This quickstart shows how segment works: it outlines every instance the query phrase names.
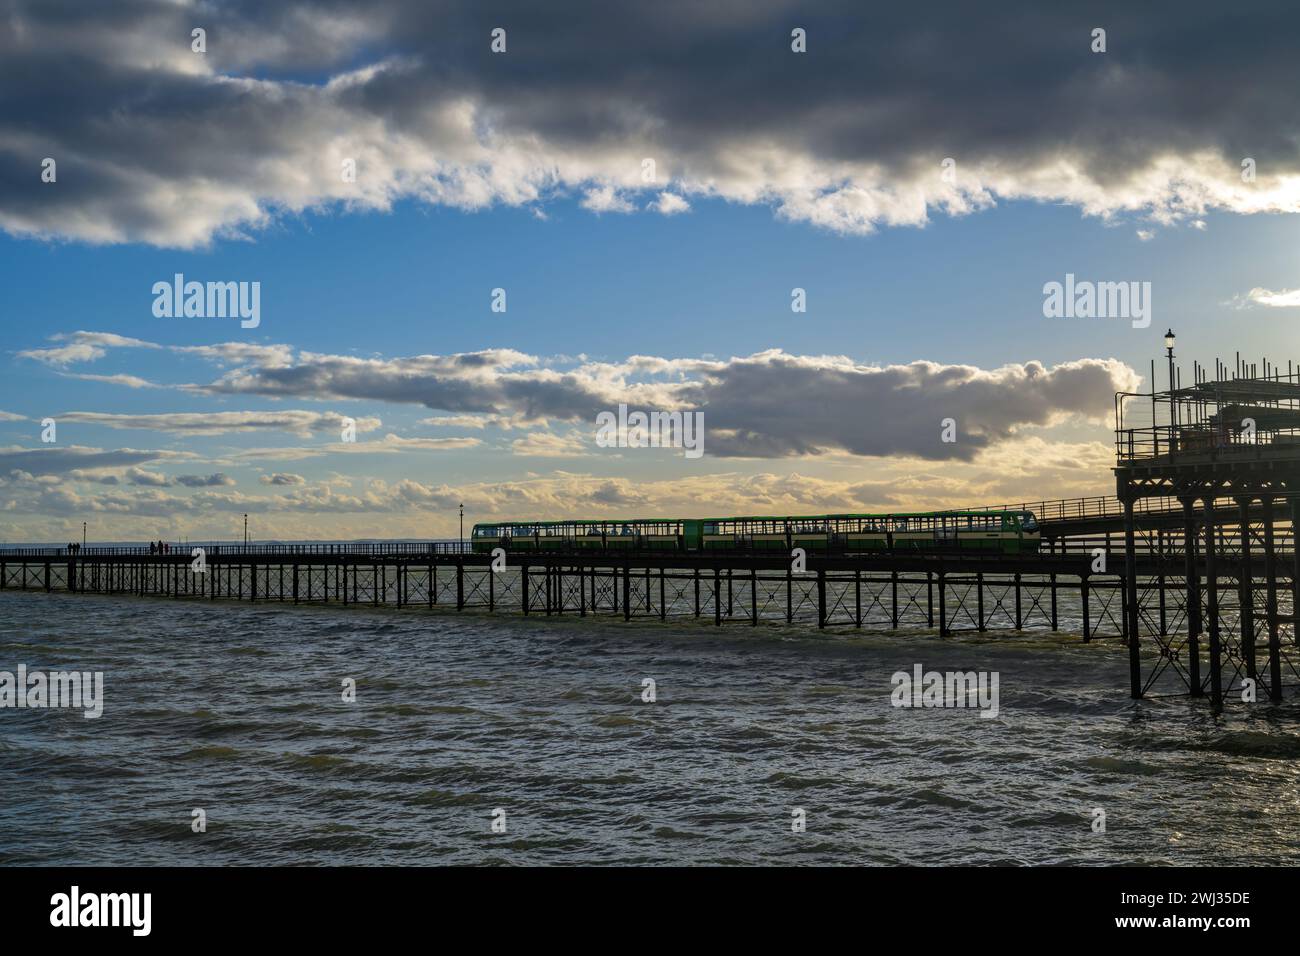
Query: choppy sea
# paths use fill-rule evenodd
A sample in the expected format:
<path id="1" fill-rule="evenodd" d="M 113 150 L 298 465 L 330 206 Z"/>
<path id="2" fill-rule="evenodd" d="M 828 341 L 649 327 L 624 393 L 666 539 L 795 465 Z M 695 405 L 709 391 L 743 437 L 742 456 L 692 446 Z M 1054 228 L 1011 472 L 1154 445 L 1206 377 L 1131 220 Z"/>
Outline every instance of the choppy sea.
<path id="1" fill-rule="evenodd" d="M 103 714 L 88 720 L 78 710 L 0 709 L 0 864 L 1172 864 L 1300 861 L 1300 705 L 1237 705 L 1216 718 L 1203 701 L 1129 701 L 1125 653 L 1116 643 L 1037 633 L 940 638 L 929 632 L 875 633 L 790 627 L 586 620 L 375 608 L 315 608 L 82 595 L 0 592 L 0 671 L 73 669 L 104 674 Z M 895 708 L 891 676 L 920 664 L 927 670 L 998 673 L 998 715 L 984 718 L 976 708 Z M 194 832 L 195 809 L 203 810 L 207 830 Z M 355 702 L 342 699 L 347 680 L 355 681 Z"/>

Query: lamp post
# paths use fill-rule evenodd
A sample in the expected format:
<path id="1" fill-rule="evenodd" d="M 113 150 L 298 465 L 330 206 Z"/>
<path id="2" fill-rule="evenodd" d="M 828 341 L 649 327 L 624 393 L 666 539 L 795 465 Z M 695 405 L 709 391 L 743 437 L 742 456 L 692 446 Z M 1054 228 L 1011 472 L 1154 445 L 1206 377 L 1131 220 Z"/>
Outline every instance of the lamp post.
<path id="1" fill-rule="evenodd" d="M 87 525 L 86 521 L 83 521 L 83 538 L 82 545 L 84 549 L 86 542 L 86 529 Z"/>
<path id="2" fill-rule="evenodd" d="M 243 514 L 244 526 L 244 542 L 245 548 L 248 544 L 248 513 Z"/>
<path id="3" fill-rule="evenodd" d="M 1164 337 L 1164 341 L 1167 353 L 1170 395 L 1171 409 L 1171 421 L 1174 427 L 1178 426 L 1177 401 L 1175 395 L 1174 356 L 1175 335 L 1170 327 Z"/>
<path id="4" fill-rule="evenodd" d="M 462 502 L 459 507 L 460 523 L 459 530 L 460 546 L 460 551 L 464 551 L 464 535 L 463 528 L 464 506 Z"/>

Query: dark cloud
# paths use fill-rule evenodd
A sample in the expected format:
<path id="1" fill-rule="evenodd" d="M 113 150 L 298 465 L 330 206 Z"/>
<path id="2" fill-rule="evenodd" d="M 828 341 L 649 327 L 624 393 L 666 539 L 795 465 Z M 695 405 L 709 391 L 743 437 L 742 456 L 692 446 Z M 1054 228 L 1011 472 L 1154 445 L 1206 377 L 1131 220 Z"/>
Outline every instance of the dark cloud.
<path id="1" fill-rule="evenodd" d="M 241 2 L 192 7 L 160 2 L 14 2 L 0 19 L 0 226 L 14 232 L 191 246 L 228 231 L 259 227 L 278 212 L 335 203 L 382 208 L 403 197 L 464 208 L 542 202 L 556 194 L 610 188 L 593 208 L 618 208 L 618 193 L 636 194 L 640 208 L 666 187 L 680 194 L 771 204 L 784 216 L 848 232 L 922 221 L 936 209 L 962 213 L 1010 196 L 1069 202 L 1099 215 L 1129 209 L 1166 221 L 1215 209 L 1296 211 L 1298 198 L 1282 178 L 1300 173 L 1295 90 L 1300 80 L 1300 20 L 1286 4 L 1090 4 L 1086 11 L 1041 2 L 895 4 L 759 2 L 565 3 L 380 0 L 365 3 Z M 48 155 L 60 163 L 57 184 L 40 183 L 40 161 Z M 640 159 L 658 162 L 659 180 L 651 190 L 640 181 Z M 1239 162 L 1248 155 L 1258 161 L 1258 181 L 1241 183 Z M 808 54 L 790 53 L 790 29 L 807 29 Z M 507 29 L 508 53 L 489 53 L 489 32 Z M 190 29 L 208 30 L 208 53 L 190 52 Z M 1106 54 L 1088 49 L 1094 26 L 1108 30 Z M 956 184 L 938 178 L 944 156 L 958 160 Z M 357 159 L 357 183 L 342 182 L 341 159 Z"/>
<path id="2" fill-rule="evenodd" d="M 174 452 L 125 449 L 106 450 L 79 446 L 51 446 L 39 448 L 0 447 L 0 476 L 16 471 L 32 475 L 65 475 L 75 471 L 87 472 L 131 466 L 164 459 L 185 456 Z"/>
<path id="3" fill-rule="evenodd" d="M 236 484 L 235 479 L 223 473 L 216 473 L 207 475 L 178 475 L 175 479 L 176 484 L 186 487 L 211 487 L 232 486 Z"/>
<path id="4" fill-rule="evenodd" d="M 526 355 L 495 363 L 486 371 L 476 365 L 434 356 L 360 361 L 340 356 L 305 354 L 288 366 L 240 368 L 211 386 L 217 392 L 323 400 L 341 397 L 420 405 L 440 411 L 489 413 L 521 420 L 560 420 L 594 425 L 597 414 L 626 403 L 631 410 L 703 412 L 706 455 L 767 458 L 836 452 L 873 456 L 903 454 L 926 459 L 969 459 L 1024 427 L 1049 425 L 1068 414 L 1101 420 L 1112 410 L 1114 392 L 1136 388 L 1138 373 L 1115 359 L 1086 359 L 1050 367 L 1034 361 L 990 370 L 926 362 L 884 367 L 857 364 L 844 357 L 797 356 L 775 350 L 725 361 L 678 360 L 639 356 L 622 365 L 587 363 L 565 371 L 535 367 Z M 943 420 L 953 419 L 956 441 L 942 441 Z"/>

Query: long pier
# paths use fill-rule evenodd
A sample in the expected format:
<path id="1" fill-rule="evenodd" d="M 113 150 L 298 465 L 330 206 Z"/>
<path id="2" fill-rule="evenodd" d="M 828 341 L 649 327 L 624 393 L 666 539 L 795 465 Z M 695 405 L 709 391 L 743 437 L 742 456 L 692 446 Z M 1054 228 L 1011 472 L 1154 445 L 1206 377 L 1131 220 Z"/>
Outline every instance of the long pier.
<path id="1" fill-rule="evenodd" d="M 1106 535 L 1049 539 L 1039 553 L 943 552 L 809 554 L 801 572 L 785 557 L 768 553 L 538 552 L 508 554 L 505 563 L 446 544 L 301 545 L 209 545 L 163 554 L 144 548 L 92 548 L 70 553 L 66 548 L 0 549 L 0 588 L 145 596 L 187 600 L 236 601 L 612 618 L 625 620 L 697 620 L 717 626 L 766 624 L 904 631 L 929 630 L 941 636 L 1002 631 L 1041 631 L 1075 635 L 1083 642 L 1105 639 L 1129 642 L 1131 628 L 1123 535 Z M 1187 615 L 1183 593 L 1187 563 L 1174 538 L 1157 529 L 1144 538 L 1134 565 L 1140 610 L 1138 627 L 1165 642 L 1184 625 Z M 1227 547 L 1214 568 L 1225 587 L 1245 572 Z M 1195 571 L 1201 578 L 1210 571 L 1204 558 L 1196 558 Z"/>

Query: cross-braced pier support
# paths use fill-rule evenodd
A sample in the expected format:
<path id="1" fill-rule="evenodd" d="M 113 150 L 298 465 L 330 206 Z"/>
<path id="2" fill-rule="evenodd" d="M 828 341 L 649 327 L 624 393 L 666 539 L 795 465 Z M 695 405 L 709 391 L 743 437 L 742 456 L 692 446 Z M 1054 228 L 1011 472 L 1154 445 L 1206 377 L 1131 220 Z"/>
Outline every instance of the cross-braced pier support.
<path id="1" fill-rule="evenodd" d="M 777 556 L 733 555 L 729 556 L 557 554 L 517 555 L 496 571 L 490 556 L 473 554 L 296 553 L 284 549 L 262 552 L 253 547 L 208 555 L 202 571 L 196 571 L 189 556 L 140 554 L 22 555 L 0 553 L 0 588 L 164 597 L 178 599 L 500 612 L 557 617 L 607 615 L 622 619 L 695 620 L 732 624 L 931 631 L 945 637 L 967 632 L 1043 630 L 1075 633 L 1085 641 L 1122 636 L 1123 579 L 1118 570 L 1096 572 L 1091 551 L 1016 555 L 809 555 L 807 571 L 795 571 Z M 1154 576 L 1153 557 L 1144 554 L 1138 568 Z"/>

